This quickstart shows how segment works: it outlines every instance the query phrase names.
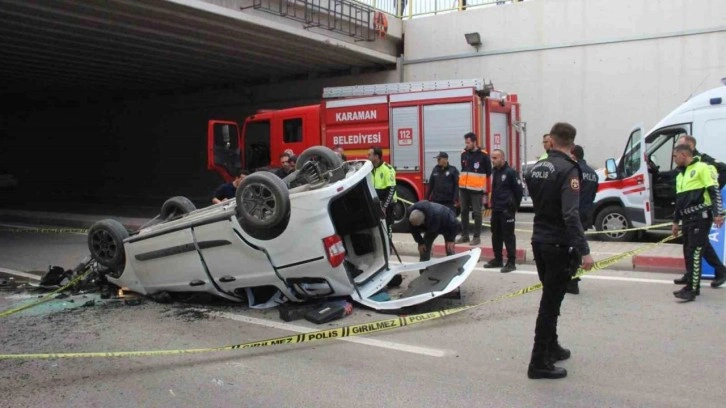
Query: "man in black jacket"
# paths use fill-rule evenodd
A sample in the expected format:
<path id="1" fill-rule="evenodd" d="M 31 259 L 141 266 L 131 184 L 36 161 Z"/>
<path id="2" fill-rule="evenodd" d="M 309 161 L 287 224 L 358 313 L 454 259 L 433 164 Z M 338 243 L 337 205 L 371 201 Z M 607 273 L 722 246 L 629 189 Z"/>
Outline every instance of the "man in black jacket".
<path id="1" fill-rule="evenodd" d="M 535 329 L 534 345 L 528 370 L 528 377 L 532 379 L 547 378 L 564 378 L 568 372 L 563 368 L 553 366 L 555 362 L 569 358 L 571 353 L 559 344 L 557 332 L 557 323 L 561 305 L 568 284 L 580 264 L 586 270 L 592 269 L 593 262 L 579 216 L 579 201 L 581 174 L 578 165 L 569 155 L 576 135 L 576 129 L 568 123 L 557 123 L 551 128 L 550 135 L 554 145 L 550 150 L 547 158 L 537 162 L 526 178 L 527 186 L 532 198 L 535 212 L 532 240 L 533 253 L 537 270 L 543 289 Z"/>
<path id="2" fill-rule="evenodd" d="M 506 161 L 504 152 L 499 149 L 494 149 L 491 155 L 491 161 L 493 168 L 492 178 L 491 217 L 491 229 L 494 258 L 485 264 L 484 268 L 501 268 L 500 273 L 506 273 L 516 270 L 516 239 L 514 231 L 515 223 L 515 215 L 520 206 L 523 194 L 521 182 L 516 171 L 510 167 Z M 506 246 L 507 254 L 507 264 L 503 265 L 503 255 L 502 250 L 503 242 Z"/>
<path id="3" fill-rule="evenodd" d="M 592 214 L 593 205 L 599 184 L 598 177 L 595 171 L 588 165 L 584 159 L 584 150 L 580 145 L 575 145 L 572 150 L 572 154 L 573 158 L 578 164 L 582 173 L 582 179 L 579 204 L 580 220 L 584 231 L 588 230 L 593 225 Z M 579 284 L 580 278 L 574 278 L 568 284 L 567 293 L 574 294 L 579 294 Z"/>
<path id="4" fill-rule="evenodd" d="M 434 168 L 428 181 L 428 192 L 426 196 L 429 201 L 443 205 L 455 212 L 455 205 L 458 201 L 459 197 L 458 187 L 459 177 L 459 172 L 457 168 L 449 164 L 448 159 L 448 153 L 441 151 L 435 158 L 438 162 Z"/>
<path id="5" fill-rule="evenodd" d="M 453 211 L 445 206 L 425 200 L 422 200 L 409 207 L 409 221 L 411 233 L 418 246 L 421 262 L 430 260 L 433 243 L 440 233 L 444 236 L 446 252 L 447 255 L 453 255 L 455 238 L 461 227 Z"/>

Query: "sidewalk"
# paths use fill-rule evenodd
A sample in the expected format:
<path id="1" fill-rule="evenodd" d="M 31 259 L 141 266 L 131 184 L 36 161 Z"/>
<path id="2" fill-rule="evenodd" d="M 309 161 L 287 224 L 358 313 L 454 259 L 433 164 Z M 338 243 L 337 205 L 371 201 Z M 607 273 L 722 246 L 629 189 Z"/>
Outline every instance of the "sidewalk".
<path id="1" fill-rule="evenodd" d="M 130 230 L 137 230 L 153 216 L 148 208 L 137 208 L 127 207 L 122 208 L 88 211 L 90 213 L 33 211 L 14 209 L 0 209 L 0 223 L 25 223 L 25 224 L 74 228 L 88 228 L 95 222 L 104 218 L 115 218 Z M 610 269 L 682 273 L 686 270 L 681 244 L 662 244 L 634 256 L 625 258 L 612 265 Z M 591 239 L 589 242 L 592 256 L 596 261 L 627 252 L 648 244 L 640 242 L 614 243 Z M 409 233 L 394 233 L 393 243 L 400 256 L 418 256 L 417 245 Z M 519 233 L 517 243 L 517 264 L 533 264 L 533 260 L 529 234 Z M 480 261 L 485 262 L 493 257 L 489 231 L 485 228 L 481 235 L 482 245 L 482 255 Z M 443 239 L 439 237 L 434 246 L 434 255 L 441 256 L 445 254 Z M 463 252 L 471 247 L 466 245 L 456 245 L 456 252 Z M 110 213 L 123 214 L 123 216 L 116 216 Z"/>

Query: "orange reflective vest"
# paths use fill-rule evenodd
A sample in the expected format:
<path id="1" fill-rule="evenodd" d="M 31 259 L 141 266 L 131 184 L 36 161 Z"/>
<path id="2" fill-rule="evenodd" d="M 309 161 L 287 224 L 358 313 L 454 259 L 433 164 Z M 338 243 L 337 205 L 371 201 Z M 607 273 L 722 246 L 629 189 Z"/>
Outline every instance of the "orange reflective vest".
<path id="1" fill-rule="evenodd" d="M 483 192 L 487 192 L 487 178 L 491 173 L 491 161 L 486 151 L 482 149 L 477 149 L 473 151 L 463 151 L 461 157 L 461 170 L 459 178 L 459 188 L 475 191 Z"/>

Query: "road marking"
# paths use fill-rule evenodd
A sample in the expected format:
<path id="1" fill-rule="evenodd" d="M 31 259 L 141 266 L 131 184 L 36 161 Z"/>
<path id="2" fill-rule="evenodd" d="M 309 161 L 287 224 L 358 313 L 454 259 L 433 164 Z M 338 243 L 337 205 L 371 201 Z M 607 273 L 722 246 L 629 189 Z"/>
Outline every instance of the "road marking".
<path id="1" fill-rule="evenodd" d="M 433 357 L 444 357 L 456 353 L 452 350 L 436 349 L 405 344 L 363 337 L 347 337 L 336 339 L 337 340 L 344 341 L 376 347 L 417 354 Z M 320 329 L 301 326 L 246 316 L 225 312 L 213 312 L 209 314 L 233 320 L 283 330 L 301 333 L 308 333 L 317 331 Z"/>
<path id="2" fill-rule="evenodd" d="M 674 286 L 673 280 L 637 278 L 596 275 L 586 275 L 581 277 L 581 279 L 594 280 L 620 281 L 625 282 L 649 283 L 664 284 Z M 507 273 L 510 274 L 537 275 L 537 271 L 524 271 L 518 270 Z M 495 273 L 499 275 L 503 275 L 498 270 L 481 268 L 478 267 L 473 270 Z M 705 282 L 702 280 L 700 284 L 703 287 L 710 286 L 710 282 Z"/>
<path id="3" fill-rule="evenodd" d="M 13 270 L 12 269 L 0 268 L 0 273 L 4 273 L 16 276 L 34 280 L 40 281 L 41 277 L 37 275 L 31 274 L 25 272 Z"/>

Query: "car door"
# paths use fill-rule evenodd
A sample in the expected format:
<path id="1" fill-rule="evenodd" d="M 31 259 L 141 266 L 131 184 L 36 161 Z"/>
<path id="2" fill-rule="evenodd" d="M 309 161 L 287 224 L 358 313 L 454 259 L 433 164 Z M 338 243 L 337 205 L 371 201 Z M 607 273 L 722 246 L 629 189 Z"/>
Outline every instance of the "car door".
<path id="1" fill-rule="evenodd" d="M 393 310 L 424 303 L 432 299 L 451 292 L 462 285 L 474 269 L 481 253 L 481 248 L 475 248 L 468 251 L 445 257 L 412 264 L 394 266 L 379 273 L 361 285 L 357 285 L 357 291 L 350 296 L 354 301 L 377 310 Z M 393 276 L 404 273 L 418 274 L 422 273 L 410 282 L 407 289 L 398 298 L 385 301 L 377 301 L 369 298 L 384 289 Z"/>
<path id="2" fill-rule="evenodd" d="M 620 193 L 619 195 L 623 203 L 626 215 L 633 226 L 641 226 L 650 225 L 652 221 L 651 202 L 651 184 L 648 169 L 644 134 L 642 126 L 637 126 L 631 132 L 619 165 L 619 171 L 621 178 L 619 185 Z"/>

